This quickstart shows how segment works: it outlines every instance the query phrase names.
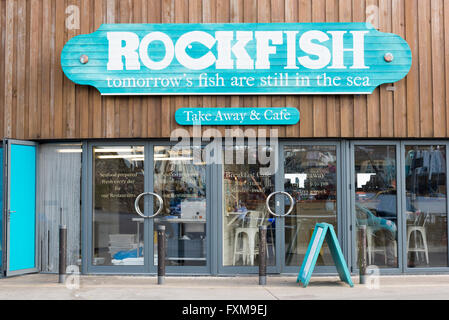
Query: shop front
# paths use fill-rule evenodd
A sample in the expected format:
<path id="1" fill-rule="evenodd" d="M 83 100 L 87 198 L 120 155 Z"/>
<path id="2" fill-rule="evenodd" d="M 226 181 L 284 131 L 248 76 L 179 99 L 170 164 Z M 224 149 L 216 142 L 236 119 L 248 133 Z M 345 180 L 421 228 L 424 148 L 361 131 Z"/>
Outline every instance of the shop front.
<path id="1" fill-rule="evenodd" d="M 367 261 L 373 270 L 386 274 L 449 272 L 447 175 L 449 138 L 447 43 L 442 22 L 448 20 L 441 1 L 255 1 L 155 1 L 152 7 L 145 1 L 74 1 L 68 6 L 57 0 L 26 3 L 9 0 L 0 4 L 0 32 L 6 44 L 0 48 L 0 113 L 2 186 L 0 190 L 2 275 L 6 276 L 37 272 L 58 272 L 58 225 L 67 225 L 68 266 L 85 274 L 136 274 L 153 275 L 157 273 L 157 226 L 166 226 L 166 272 L 170 275 L 226 275 L 257 274 L 259 261 L 258 226 L 267 226 L 267 271 L 271 274 L 297 274 L 305 256 L 316 222 L 333 224 L 346 262 L 354 275 L 358 272 L 360 226 L 367 226 Z M 336 270 L 329 248 L 325 245 L 318 256 L 316 274 L 336 274 Z"/>

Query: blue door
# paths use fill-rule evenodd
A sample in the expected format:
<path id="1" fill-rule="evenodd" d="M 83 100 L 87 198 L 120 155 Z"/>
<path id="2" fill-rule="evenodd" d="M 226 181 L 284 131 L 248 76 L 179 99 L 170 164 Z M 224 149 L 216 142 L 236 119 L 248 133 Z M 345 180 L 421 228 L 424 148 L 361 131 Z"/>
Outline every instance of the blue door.
<path id="1" fill-rule="evenodd" d="M 9 140 L 7 143 L 7 202 L 5 215 L 7 223 L 6 233 L 7 251 L 7 255 L 6 276 L 28 273 L 37 271 L 36 220 L 36 145 L 32 142 Z"/>

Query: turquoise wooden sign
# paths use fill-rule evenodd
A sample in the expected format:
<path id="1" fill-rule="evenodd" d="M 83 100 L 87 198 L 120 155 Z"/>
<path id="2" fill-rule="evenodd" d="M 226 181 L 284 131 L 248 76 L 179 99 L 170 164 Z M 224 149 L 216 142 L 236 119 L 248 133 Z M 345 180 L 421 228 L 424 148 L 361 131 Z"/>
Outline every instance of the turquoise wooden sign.
<path id="1" fill-rule="evenodd" d="M 78 84 L 95 86 L 103 95 L 222 95 L 261 94 L 265 95 L 302 94 L 370 94 L 379 84 L 396 82 L 406 76 L 410 69 L 412 61 L 411 51 L 406 41 L 397 35 L 379 32 L 368 23 L 247 23 L 243 24 L 104 24 L 94 33 L 75 36 L 66 43 L 61 54 L 61 64 L 66 77 Z"/>
<path id="2" fill-rule="evenodd" d="M 353 283 L 338 241 L 336 234 L 332 225 L 325 223 L 317 223 L 315 226 L 314 232 L 311 239 L 299 273 L 297 278 L 297 282 L 301 282 L 305 288 L 309 282 L 323 243 L 326 240 L 341 280 L 347 283 L 353 288 Z"/>
<path id="3" fill-rule="evenodd" d="M 287 108 L 181 108 L 176 111 L 175 116 L 176 122 L 181 125 L 293 125 L 299 122 L 299 111 L 295 108 L 285 107 Z"/>

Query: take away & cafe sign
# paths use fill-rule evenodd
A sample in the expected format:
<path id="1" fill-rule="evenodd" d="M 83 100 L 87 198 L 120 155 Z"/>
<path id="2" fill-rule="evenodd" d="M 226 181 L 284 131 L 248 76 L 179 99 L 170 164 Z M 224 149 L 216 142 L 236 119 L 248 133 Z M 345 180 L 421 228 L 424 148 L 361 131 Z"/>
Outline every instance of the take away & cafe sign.
<path id="1" fill-rule="evenodd" d="M 378 86 L 384 83 L 392 83 L 404 78 L 410 69 L 412 61 L 411 51 L 406 41 L 397 35 L 379 32 L 368 23 L 248 23 L 244 24 L 103 24 L 95 33 L 75 36 L 67 42 L 61 53 L 62 68 L 67 77 L 77 84 L 94 86 L 104 95 L 182 95 L 267 94 L 370 94 Z"/>

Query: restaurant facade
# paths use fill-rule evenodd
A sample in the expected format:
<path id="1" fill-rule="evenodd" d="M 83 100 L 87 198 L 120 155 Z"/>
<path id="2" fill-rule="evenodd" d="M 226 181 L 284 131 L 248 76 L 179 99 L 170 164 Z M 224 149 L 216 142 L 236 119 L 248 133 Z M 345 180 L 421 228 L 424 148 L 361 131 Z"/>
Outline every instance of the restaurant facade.
<path id="1" fill-rule="evenodd" d="M 157 274 L 157 225 L 165 225 L 167 275 L 227 275 L 256 274 L 258 270 L 258 226 L 267 225 L 267 262 L 269 274 L 298 274 L 316 223 L 326 222 L 333 225 L 350 272 L 358 273 L 359 226 L 366 226 L 367 263 L 382 274 L 448 273 L 448 152 L 449 140 L 449 3 L 444 0 L 128 0 L 50 0 L 20 1 L 0 1 L 0 155 L 2 174 L 1 203 L 1 265 L 3 277 L 33 272 L 58 273 L 59 225 L 67 225 L 68 266 L 85 274 Z M 315 274 L 333 274 L 337 272 L 327 245 L 320 251 Z"/>

